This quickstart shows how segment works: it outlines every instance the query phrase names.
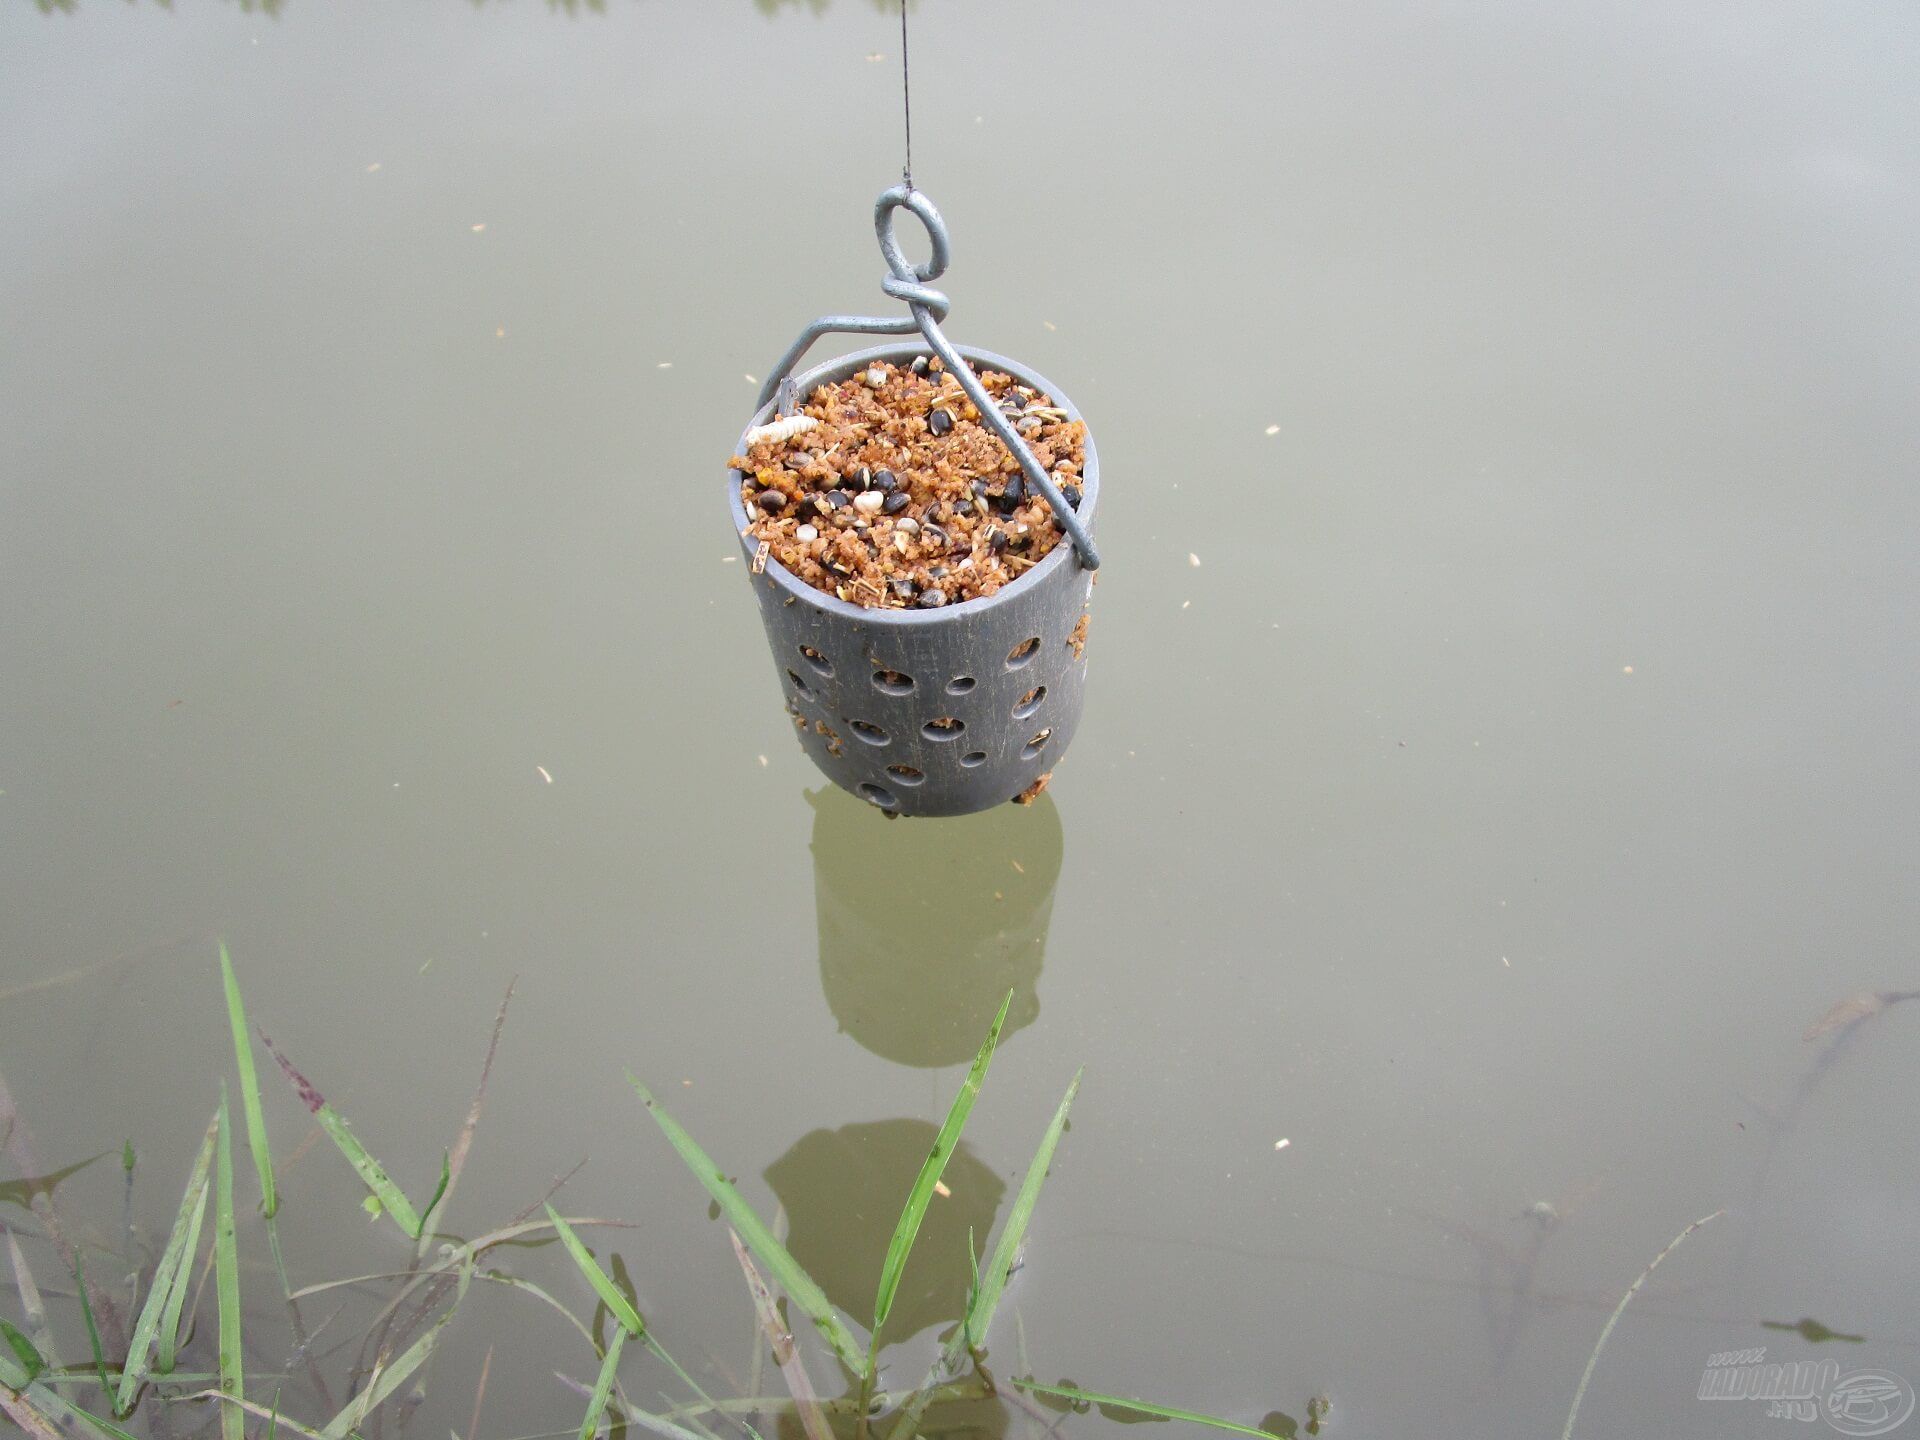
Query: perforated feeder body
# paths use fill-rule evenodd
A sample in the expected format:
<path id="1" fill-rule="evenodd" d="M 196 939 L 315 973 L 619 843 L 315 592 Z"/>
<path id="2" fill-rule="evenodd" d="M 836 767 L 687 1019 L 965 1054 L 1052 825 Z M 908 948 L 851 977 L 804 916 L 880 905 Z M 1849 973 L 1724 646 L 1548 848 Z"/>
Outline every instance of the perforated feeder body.
<path id="1" fill-rule="evenodd" d="M 1060 761 L 1079 725 L 1087 664 L 1072 642 L 1091 599 L 1094 574 L 1064 534 L 1041 562 L 993 595 L 933 609 L 864 608 L 807 585 L 771 556 L 758 576 L 750 572 L 759 545 L 750 534 L 737 472 L 725 471 L 730 508 L 775 662 L 778 683 L 804 749 L 827 778 L 883 809 L 917 816 L 961 815 L 1013 800 Z M 801 398 L 883 360 L 903 365 L 931 350 L 924 343 L 904 342 L 867 349 L 809 370 L 795 382 Z M 976 367 L 1003 372 L 1047 395 L 1074 421 L 1082 418 L 1067 395 L 1032 369 L 986 350 L 955 346 L 959 355 Z M 1089 432 L 1075 518 L 1090 536 L 1101 486 L 1096 450 Z M 748 426 L 764 424 L 774 412 L 770 401 Z"/>

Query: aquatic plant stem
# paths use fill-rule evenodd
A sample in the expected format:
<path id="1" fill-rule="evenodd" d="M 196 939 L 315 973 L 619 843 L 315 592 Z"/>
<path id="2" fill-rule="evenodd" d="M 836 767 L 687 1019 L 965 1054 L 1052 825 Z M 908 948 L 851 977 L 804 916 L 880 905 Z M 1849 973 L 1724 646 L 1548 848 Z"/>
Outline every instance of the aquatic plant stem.
<path id="1" fill-rule="evenodd" d="M 1601 1352 L 1614 1327 L 1630 1301 L 1661 1262 L 1696 1230 L 1727 1213 L 1724 1207 L 1693 1222 L 1671 1241 L 1648 1265 L 1628 1289 L 1604 1325 L 1576 1390 L 1562 1435 L 1562 1440 L 1571 1440 L 1578 1411 Z"/>

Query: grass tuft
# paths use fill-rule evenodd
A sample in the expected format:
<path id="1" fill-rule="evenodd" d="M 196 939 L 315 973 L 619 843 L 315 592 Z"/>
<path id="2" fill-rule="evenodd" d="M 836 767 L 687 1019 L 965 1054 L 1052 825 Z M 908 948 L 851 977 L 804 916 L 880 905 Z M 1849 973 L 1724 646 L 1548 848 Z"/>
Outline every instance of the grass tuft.
<path id="1" fill-rule="evenodd" d="M 217 1140 L 218 1116 L 210 1122 L 190 1174 L 174 1225 L 153 1277 L 136 1325 L 114 1403 L 115 1415 L 124 1416 L 129 1412 L 140 1386 L 149 1372 L 149 1355 L 164 1325 L 167 1331 L 165 1370 L 171 1370 L 174 1355 L 173 1330 L 169 1314 L 177 1324 L 179 1300 L 184 1297 L 186 1273 L 190 1271 L 207 1202 L 210 1167 Z"/>

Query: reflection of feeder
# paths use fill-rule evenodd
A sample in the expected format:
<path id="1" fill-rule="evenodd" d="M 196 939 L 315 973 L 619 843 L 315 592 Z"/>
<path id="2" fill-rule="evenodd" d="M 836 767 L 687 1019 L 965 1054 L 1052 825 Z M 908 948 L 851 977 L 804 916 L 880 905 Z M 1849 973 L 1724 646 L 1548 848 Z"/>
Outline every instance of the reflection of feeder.
<path id="1" fill-rule="evenodd" d="M 948 235 L 936 207 L 908 183 L 882 193 L 875 210 L 876 229 L 889 271 L 882 289 L 909 305 L 909 317 L 825 316 L 808 326 L 770 373 L 748 431 L 782 416 L 790 421 L 817 386 L 849 377 L 876 361 L 936 354 L 1018 465 L 1032 494 L 1045 498 L 1066 537 L 1045 559 L 994 595 L 936 609 L 867 608 L 817 590 L 759 550 L 751 536 L 738 473 L 725 472 L 730 511 L 744 550 L 790 714 L 807 753 L 831 781 L 890 812 L 917 815 L 961 815 L 1016 799 L 1051 772 L 1077 729 L 1083 704 L 1085 620 L 1099 558 L 1091 535 L 1099 489 L 1098 457 L 1089 434 L 1077 499 L 1068 500 L 968 365 L 1000 371 L 1045 394 L 1070 419 L 1082 418 L 1067 397 L 1037 372 L 989 351 L 955 347 L 938 327 L 951 302 L 928 283 L 946 270 Z M 784 405 L 779 388 L 812 342 L 825 333 L 908 334 L 918 330 L 925 340 L 870 349 L 805 372 Z M 904 206 L 926 225 L 933 257 L 917 268 L 908 263 L 894 234 L 893 211 Z"/>
<path id="2" fill-rule="evenodd" d="M 896 1119 L 810 1132 L 767 1168 L 764 1176 L 790 1219 L 789 1251 L 839 1309 L 855 1315 L 870 1315 L 884 1260 L 901 1206 L 937 1135 L 936 1125 L 920 1119 Z M 952 1323 L 963 1314 L 972 1277 L 969 1231 L 978 1246 L 991 1231 L 1004 1190 L 1003 1181 L 962 1142 L 949 1159 L 942 1181 L 951 1194 L 935 1197 L 927 1211 L 886 1326 L 888 1341 L 905 1340 L 930 1326 Z"/>
<path id="3" fill-rule="evenodd" d="M 841 791 L 825 788 L 808 796 L 815 810 L 812 838 L 823 992 L 841 1028 L 872 1053 L 901 1064 L 930 1068 L 969 1063 L 1008 989 L 1014 992 L 1001 1039 L 1033 1022 L 1039 1012 L 1037 985 L 1063 851 L 1062 824 L 1051 796 L 1043 794 L 1031 807 L 999 807 L 940 826 L 891 826 Z"/>
<path id="4" fill-rule="evenodd" d="M 928 1407 L 915 1432 L 923 1440 L 1003 1440 L 1008 1428 L 1009 1415 L 1003 1400 L 989 1397 L 937 1401 Z M 854 1397 L 849 1390 L 846 1407 L 828 1413 L 829 1424 L 837 1440 L 856 1440 L 858 1430 L 852 1406 Z M 799 1416 L 790 1408 L 779 1413 L 777 1434 L 780 1440 L 808 1440 Z M 885 1435 L 891 1419 L 868 1428 L 869 1437 Z"/>

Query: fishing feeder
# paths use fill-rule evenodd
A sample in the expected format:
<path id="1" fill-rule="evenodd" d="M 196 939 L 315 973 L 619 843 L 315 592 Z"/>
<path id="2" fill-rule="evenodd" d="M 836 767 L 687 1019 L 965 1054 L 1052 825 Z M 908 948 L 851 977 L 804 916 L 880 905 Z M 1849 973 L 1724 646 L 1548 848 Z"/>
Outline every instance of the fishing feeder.
<path id="1" fill-rule="evenodd" d="M 796 413 L 818 386 L 847 379 L 879 361 L 908 366 L 918 356 L 938 357 L 1018 464 L 1031 491 L 1046 498 L 1065 536 L 1038 564 L 991 595 L 932 609 L 865 608 L 810 586 L 761 549 L 750 533 L 738 473 L 726 470 L 727 494 L 789 714 L 808 755 L 831 781 L 889 813 L 926 816 L 966 814 L 1022 797 L 1058 764 L 1079 725 L 1086 672 L 1080 623 L 1088 608 L 1099 558 L 1092 536 L 1101 479 L 1093 439 L 1086 435 L 1080 504 L 1072 507 L 980 382 L 974 368 L 996 370 L 1047 395 L 1073 421 L 1083 417 L 1061 389 L 1019 361 L 949 341 L 940 328 L 951 301 L 930 283 L 946 270 L 951 251 L 943 219 L 926 195 L 903 183 L 883 192 L 875 206 L 875 228 L 888 271 L 881 288 L 909 307 L 906 317 L 824 315 L 805 328 L 768 376 L 748 430 Z M 802 356 L 823 334 L 910 335 L 918 337 L 865 349 L 792 375 Z M 923 221 L 931 246 L 931 258 L 917 267 L 908 263 L 894 234 L 894 212 L 903 207 Z"/>

